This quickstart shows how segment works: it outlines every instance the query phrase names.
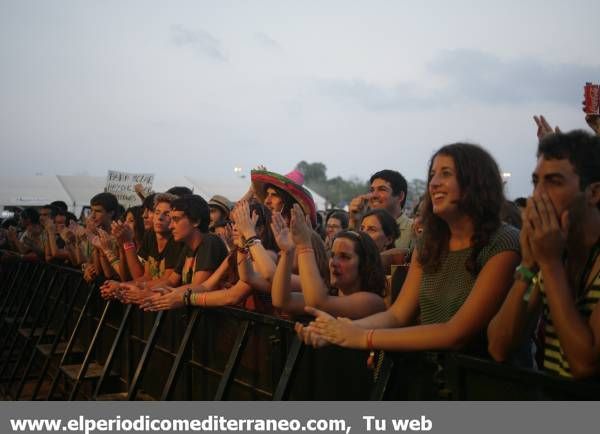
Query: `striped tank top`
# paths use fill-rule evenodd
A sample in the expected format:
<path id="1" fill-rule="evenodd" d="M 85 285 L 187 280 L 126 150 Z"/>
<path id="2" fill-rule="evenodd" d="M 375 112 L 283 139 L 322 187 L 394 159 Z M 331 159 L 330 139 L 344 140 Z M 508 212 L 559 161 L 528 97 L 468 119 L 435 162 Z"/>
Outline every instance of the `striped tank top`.
<path id="1" fill-rule="evenodd" d="M 553 324 L 552 318 L 544 289 L 543 278 L 540 272 L 538 282 L 540 287 L 543 303 L 544 335 L 544 356 L 543 365 L 544 369 L 552 373 L 565 377 L 572 377 L 570 366 L 565 355 L 558 336 Z M 585 321 L 587 322 L 594 308 L 600 299 L 600 272 L 598 272 L 586 289 L 575 301 L 575 305 L 577 310 Z M 591 255 L 592 260 L 588 264 L 587 269 L 592 269 L 600 252 L 599 246 L 597 245 Z M 588 273 L 585 269 L 584 275 Z"/>

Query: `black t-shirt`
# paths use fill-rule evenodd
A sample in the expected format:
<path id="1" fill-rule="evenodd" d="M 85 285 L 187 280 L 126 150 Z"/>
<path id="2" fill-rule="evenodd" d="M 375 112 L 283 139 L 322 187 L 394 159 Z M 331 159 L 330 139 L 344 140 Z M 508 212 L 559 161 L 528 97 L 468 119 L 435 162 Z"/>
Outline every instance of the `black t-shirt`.
<path id="1" fill-rule="evenodd" d="M 227 249 L 223 241 L 216 235 L 209 233 L 203 233 L 200 245 L 194 250 L 187 246 L 182 250 L 178 264 L 175 268 L 175 272 L 181 275 L 182 285 L 191 283 L 194 273 L 200 271 L 212 271 L 216 270 L 228 254 Z"/>
<path id="2" fill-rule="evenodd" d="M 64 250 L 66 246 L 65 242 L 60 235 L 56 234 L 55 237 L 56 248 L 59 250 Z M 53 258 L 50 262 L 50 263 L 58 265 L 64 265 L 69 260 L 65 259 L 57 258 Z M 44 243 L 48 243 L 47 237 L 44 237 L 43 241 Z"/>
<path id="3" fill-rule="evenodd" d="M 57 249 L 61 249 L 59 250 L 65 249 L 66 245 L 65 241 L 64 241 L 60 235 L 56 234 L 56 243 Z"/>
<path id="4" fill-rule="evenodd" d="M 138 252 L 138 256 L 144 259 L 149 266 L 150 273 L 153 279 L 162 277 L 166 269 L 174 269 L 177 265 L 182 251 L 185 246 L 183 243 L 175 242 L 171 235 L 169 235 L 167 243 L 163 250 L 159 251 L 156 235 L 154 232 L 146 232 L 143 239 L 141 248 Z"/>

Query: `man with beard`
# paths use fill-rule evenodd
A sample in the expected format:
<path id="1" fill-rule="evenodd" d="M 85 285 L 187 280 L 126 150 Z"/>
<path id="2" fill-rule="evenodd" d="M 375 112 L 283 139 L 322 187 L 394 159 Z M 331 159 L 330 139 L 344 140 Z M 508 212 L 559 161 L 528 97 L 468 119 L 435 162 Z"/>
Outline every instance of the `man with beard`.
<path id="1" fill-rule="evenodd" d="M 400 231 L 400 236 L 396 239 L 395 244 L 396 248 L 405 250 L 410 248 L 412 236 L 412 220 L 403 213 L 403 208 L 406 201 L 408 188 L 405 178 L 397 171 L 387 169 L 374 173 L 370 179 L 370 188 L 369 193 L 355 197 L 349 205 L 350 227 L 358 230 L 363 216 L 370 209 L 385 209 L 393 216 L 397 223 Z"/>
<path id="2" fill-rule="evenodd" d="M 539 143 L 537 165 L 532 175 L 534 187 L 533 197 L 528 199 L 520 238 L 522 261 L 515 271 L 515 282 L 501 309 L 488 327 L 489 352 L 496 361 L 503 361 L 524 341 L 541 313 L 544 332 L 543 345 L 543 370 L 567 377 L 586 378 L 598 375 L 600 368 L 600 277 L 600 139 L 582 131 L 574 131 L 566 134 L 559 133 L 546 136 Z"/>

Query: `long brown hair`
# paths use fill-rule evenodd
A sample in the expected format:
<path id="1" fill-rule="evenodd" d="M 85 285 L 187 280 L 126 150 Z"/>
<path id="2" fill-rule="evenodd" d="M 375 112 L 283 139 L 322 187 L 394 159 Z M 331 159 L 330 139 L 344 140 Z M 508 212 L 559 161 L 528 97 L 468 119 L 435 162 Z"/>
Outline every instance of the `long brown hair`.
<path id="1" fill-rule="evenodd" d="M 428 174 L 428 186 L 431 180 L 431 171 L 434 160 L 438 155 L 444 155 L 452 158 L 456 168 L 456 175 L 461 193 L 461 198 L 458 204 L 459 210 L 471 218 L 474 226 L 474 232 L 471 238 L 473 249 L 465 265 L 467 270 L 475 275 L 480 271 L 477 262 L 477 256 L 489 241 L 491 236 L 499 227 L 501 223 L 500 216 L 501 207 L 504 201 L 503 184 L 497 163 L 489 153 L 478 145 L 463 143 L 455 143 L 444 146 L 435 153 L 430 160 Z M 425 205 L 422 216 L 424 229 L 418 260 L 426 272 L 433 272 L 438 269 L 443 257 L 447 254 L 449 246 L 450 232 L 448 225 L 442 218 L 434 214 L 430 194 L 425 194 Z"/>
<path id="2" fill-rule="evenodd" d="M 343 238 L 351 240 L 354 245 L 354 249 L 359 258 L 359 268 L 358 272 L 360 281 L 361 290 L 374 293 L 383 297 L 385 296 L 387 287 L 387 281 L 379 252 L 376 247 L 375 243 L 367 233 L 359 231 L 360 232 L 346 230 L 339 232 L 334 239 Z M 337 289 L 331 289 L 337 294 Z"/>

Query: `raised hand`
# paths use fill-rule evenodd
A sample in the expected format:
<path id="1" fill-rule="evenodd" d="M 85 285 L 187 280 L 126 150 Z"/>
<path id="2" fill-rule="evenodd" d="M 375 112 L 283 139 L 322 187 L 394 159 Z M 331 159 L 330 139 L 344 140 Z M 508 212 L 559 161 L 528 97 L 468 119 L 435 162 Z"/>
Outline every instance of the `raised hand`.
<path id="1" fill-rule="evenodd" d="M 230 251 L 234 249 L 235 245 L 233 239 L 233 230 L 232 223 L 228 223 L 224 226 L 222 231 L 218 231 L 217 234 L 226 245 Z"/>
<path id="2" fill-rule="evenodd" d="M 593 131 L 594 131 L 596 135 L 600 135 L 600 115 L 596 114 L 586 114 L 585 119 L 587 123 Z"/>
<path id="3" fill-rule="evenodd" d="M 232 211 L 232 217 L 240 234 L 246 239 L 256 236 L 256 224 L 258 220 L 258 215 L 254 212 L 250 215 L 249 203 L 246 201 L 240 201 Z"/>
<path id="4" fill-rule="evenodd" d="M 85 223 L 85 229 L 88 234 L 96 234 L 97 228 L 97 226 L 95 222 L 91 216 L 88 216 Z"/>
<path id="5" fill-rule="evenodd" d="M 98 236 L 101 248 L 103 252 L 107 253 L 111 253 L 115 254 L 113 247 L 114 245 L 114 238 L 110 236 L 107 232 L 100 228 L 99 230 L 98 228 Z"/>
<path id="6" fill-rule="evenodd" d="M 139 195 L 145 195 L 145 193 L 143 185 L 139 183 L 138 183 L 134 185 L 134 191 Z"/>
<path id="7" fill-rule="evenodd" d="M 306 219 L 301 207 L 297 204 L 294 204 L 291 210 L 291 220 L 290 222 L 292 238 L 296 245 L 311 246 L 312 244 L 311 239 L 311 235 L 312 231 L 308 224 L 307 225 Z"/>
<path id="8" fill-rule="evenodd" d="M 122 222 L 116 221 L 111 222 L 111 234 L 118 242 L 122 244 L 133 241 L 134 235 L 132 230 L 129 225 Z"/>
<path id="9" fill-rule="evenodd" d="M 280 213 L 272 213 L 272 219 L 271 228 L 278 246 L 281 251 L 288 251 L 294 249 L 295 245 L 290 232 L 289 228 L 288 228 L 284 218 L 282 217 Z"/>
<path id="10" fill-rule="evenodd" d="M 76 241 L 76 237 L 73 231 L 72 231 L 68 228 L 64 228 L 60 233 L 61 238 L 63 239 L 66 244 L 74 244 Z"/>
<path id="11" fill-rule="evenodd" d="M 355 218 L 358 219 L 359 216 L 365 211 L 370 197 L 370 193 L 366 193 L 358 196 L 352 199 L 349 205 L 349 214 Z"/>
<path id="12" fill-rule="evenodd" d="M 86 235 L 86 231 L 85 227 L 82 226 L 73 221 L 69 224 L 69 230 L 70 230 L 74 233 L 78 240 L 83 240 L 83 239 Z"/>
<path id="13" fill-rule="evenodd" d="M 553 130 L 549 123 L 548 123 L 543 115 L 538 116 L 534 116 L 533 118 L 538 128 L 537 133 L 538 140 L 540 140 L 546 136 L 550 134 L 556 133 L 560 133 L 560 130 L 558 126 Z"/>
<path id="14" fill-rule="evenodd" d="M 101 251 L 102 251 L 102 243 L 101 243 L 99 235 L 94 235 L 88 234 L 88 238 L 91 244 L 97 249 Z"/>

